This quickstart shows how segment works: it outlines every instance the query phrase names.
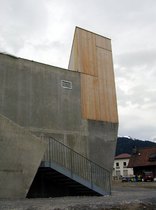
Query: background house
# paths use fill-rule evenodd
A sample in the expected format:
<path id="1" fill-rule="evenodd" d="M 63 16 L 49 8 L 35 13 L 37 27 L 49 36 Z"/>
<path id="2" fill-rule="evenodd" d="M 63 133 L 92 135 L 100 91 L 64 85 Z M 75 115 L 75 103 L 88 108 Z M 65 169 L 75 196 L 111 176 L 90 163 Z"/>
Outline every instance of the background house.
<path id="1" fill-rule="evenodd" d="M 127 168 L 127 166 L 128 166 L 131 155 L 126 153 L 122 153 L 124 154 L 121 154 L 115 157 L 114 162 L 113 173 L 113 177 L 116 178 L 120 178 L 122 176 L 133 176 L 133 168 Z"/>
<path id="2" fill-rule="evenodd" d="M 156 177 L 156 147 L 149 147 L 147 148 L 139 149 L 135 148 L 135 151 L 134 149 L 133 154 L 130 159 L 128 166 L 128 168 L 133 168 L 134 170 L 134 174 L 137 175 L 143 175 L 144 172 L 152 172 L 154 177 Z"/>

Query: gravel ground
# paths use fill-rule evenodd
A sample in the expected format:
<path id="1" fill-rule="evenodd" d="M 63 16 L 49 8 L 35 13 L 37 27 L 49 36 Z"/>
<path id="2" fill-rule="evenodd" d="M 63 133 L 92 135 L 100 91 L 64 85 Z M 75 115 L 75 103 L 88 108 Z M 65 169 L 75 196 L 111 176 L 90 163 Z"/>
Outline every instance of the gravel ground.
<path id="1" fill-rule="evenodd" d="M 30 199 L 14 200 L 10 200 L 0 199 L 0 210 L 78 210 L 82 209 L 91 210 L 89 209 L 98 210 L 106 210 L 110 209 L 115 210 L 156 210 L 156 183 L 151 184 L 147 183 L 146 184 L 128 183 L 123 184 L 119 183 L 114 185 L 113 184 L 112 192 L 112 196 L 101 196 L 99 197 L 95 196 L 89 197 L 85 196 L 77 197 L 62 197 L 58 198 L 38 199 Z"/>

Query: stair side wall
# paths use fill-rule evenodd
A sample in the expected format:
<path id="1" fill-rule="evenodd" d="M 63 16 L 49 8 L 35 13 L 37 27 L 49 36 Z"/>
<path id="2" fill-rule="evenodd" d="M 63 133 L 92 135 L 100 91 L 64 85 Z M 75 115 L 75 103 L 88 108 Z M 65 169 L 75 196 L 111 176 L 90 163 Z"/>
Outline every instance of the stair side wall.
<path id="1" fill-rule="evenodd" d="M 0 114 L 0 198 L 25 198 L 35 175 L 43 157 L 46 147 L 46 142 L 37 137 L 33 135 L 28 131 L 24 128 L 16 124 L 7 118 Z"/>

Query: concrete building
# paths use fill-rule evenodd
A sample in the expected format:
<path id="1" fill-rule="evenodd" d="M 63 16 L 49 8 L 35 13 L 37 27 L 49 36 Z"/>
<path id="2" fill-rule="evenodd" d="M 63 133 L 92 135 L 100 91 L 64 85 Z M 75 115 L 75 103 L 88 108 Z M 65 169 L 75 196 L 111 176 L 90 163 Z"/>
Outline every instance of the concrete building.
<path id="1" fill-rule="evenodd" d="M 29 197 L 44 197 L 60 195 L 84 194 L 81 192 L 95 192 L 99 194 L 110 194 L 110 176 L 113 166 L 113 160 L 116 144 L 118 125 L 118 119 L 114 76 L 112 59 L 111 40 L 96 34 L 77 27 L 75 31 L 74 39 L 68 69 L 64 69 L 24 59 L 1 53 L 0 56 L 0 187 L 0 198 L 24 197 L 29 195 Z M 63 176 L 72 181 L 72 186 L 63 187 L 65 182 L 63 178 L 57 178 Z M 78 184 L 80 184 L 79 189 L 85 188 L 78 191 Z"/>

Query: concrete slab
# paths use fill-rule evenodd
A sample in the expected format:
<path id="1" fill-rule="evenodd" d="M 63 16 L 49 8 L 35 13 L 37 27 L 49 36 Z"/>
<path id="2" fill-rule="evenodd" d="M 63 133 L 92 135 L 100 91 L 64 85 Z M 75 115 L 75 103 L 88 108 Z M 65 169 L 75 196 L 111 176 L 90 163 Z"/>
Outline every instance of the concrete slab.
<path id="1" fill-rule="evenodd" d="M 33 135 L 26 129 L 18 125 L 4 116 L 0 114 L 0 198 L 25 198 L 32 182 L 35 175 L 42 159 L 47 145 L 45 141 Z"/>

